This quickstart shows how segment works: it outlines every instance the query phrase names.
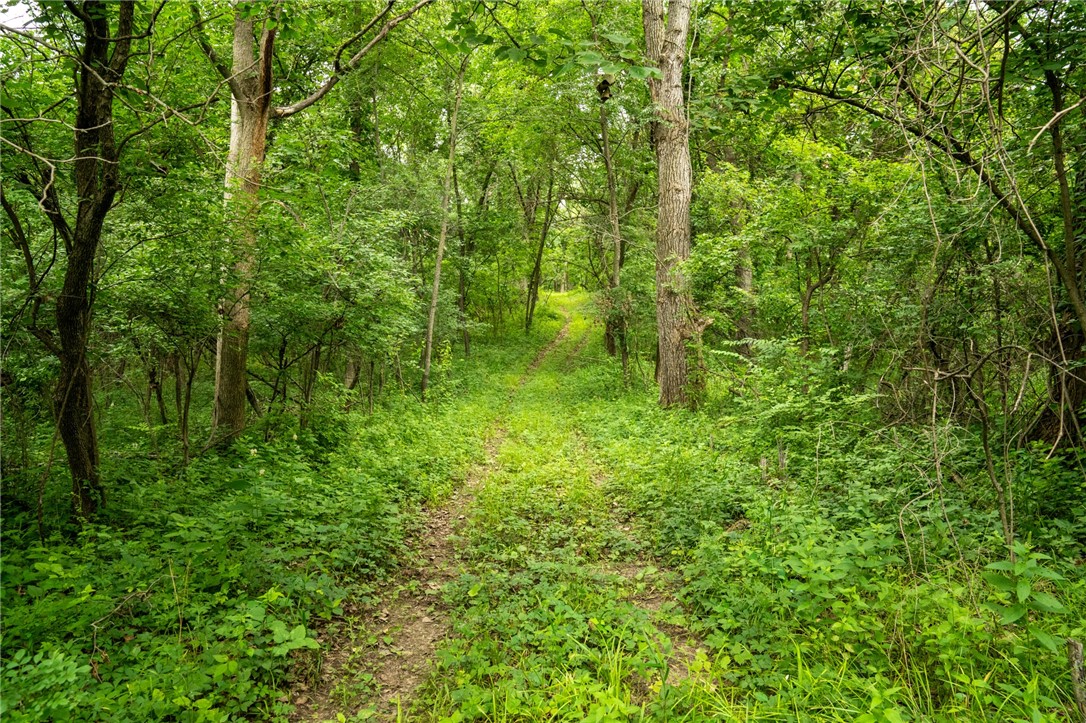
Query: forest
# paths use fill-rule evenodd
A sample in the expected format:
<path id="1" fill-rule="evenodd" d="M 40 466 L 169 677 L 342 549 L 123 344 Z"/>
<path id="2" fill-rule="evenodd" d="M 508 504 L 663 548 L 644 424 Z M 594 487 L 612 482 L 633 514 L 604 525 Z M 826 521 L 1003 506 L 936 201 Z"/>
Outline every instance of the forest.
<path id="1" fill-rule="evenodd" d="M 1086 721 L 1086 1 L 1043 0 L 5 0 L 0 11 L 0 276 L 2 508 L 0 715 L 5 721 L 860 721 Z"/>

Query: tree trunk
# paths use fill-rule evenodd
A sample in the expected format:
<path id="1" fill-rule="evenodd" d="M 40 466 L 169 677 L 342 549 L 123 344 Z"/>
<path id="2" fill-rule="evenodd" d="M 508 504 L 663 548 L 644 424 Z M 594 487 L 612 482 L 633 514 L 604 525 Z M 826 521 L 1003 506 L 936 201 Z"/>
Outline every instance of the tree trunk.
<path id="1" fill-rule="evenodd" d="M 602 152 L 606 170 L 608 193 L 608 213 L 612 239 L 612 264 L 609 282 L 611 303 L 605 324 L 605 346 L 609 356 L 621 355 L 624 376 L 628 374 L 628 353 L 626 337 L 626 318 L 619 292 L 623 259 L 623 250 L 614 166 L 609 137 L 609 127 L 606 103 L 610 96 L 605 87 L 602 91 L 598 88 L 600 92 L 600 117 Z"/>
<path id="2" fill-rule="evenodd" d="M 375 396 L 374 392 L 375 374 L 375 360 L 370 360 L 368 371 L 368 412 L 371 416 L 374 411 L 374 404 Z M 383 385 L 383 364 L 382 366 L 382 387 Z"/>
<path id="3" fill-rule="evenodd" d="M 300 429 L 304 430 L 308 428 L 314 392 L 319 373 L 321 360 L 322 345 L 319 341 L 311 351 L 303 368 L 302 379 L 302 395 L 300 407 L 299 422 Z"/>
<path id="4" fill-rule="evenodd" d="M 468 328 L 468 317 L 467 313 L 468 301 L 468 266 L 473 249 L 474 243 L 468 241 L 463 219 L 462 206 L 457 173 L 454 164 L 453 169 L 453 189 L 456 202 L 457 220 L 457 232 L 460 243 L 458 271 L 458 289 L 457 302 L 460 320 L 465 359 L 470 356 L 470 332 Z"/>
<path id="5" fill-rule="evenodd" d="M 688 391 L 688 342 L 696 333 L 692 320 L 694 309 L 687 281 L 680 265 L 689 258 L 691 246 L 690 209 L 692 190 L 692 172 L 682 84 L 682 76 L 690 18 L 690 0 L 671 0 L 665 27 L 663 0 L 642 0 L 643 20 L 648 57 L 660 70 L 662 77 L 648 79 L 654 110 L 653 135 L 657 161 L 659 204 L 656 240 L 657 329 L 659 344 L 657 376 L 660 388 L 659 402 L 662 406 L 685 405 L 692 401 Z"/>
<path id="6" fill-rule="evenodd" d="M 753 333 L 753 306 L 751 302 L 753 293 L 753 274 L 752 261 L 749 247 L 744 243 L 739 252 L 739 259 L 735 269 L 736 283 L 737 287 L 742 293 L 742 300 L 743 308 L 736 320 L 736 337 L 740 344 L 738 349 L 740 354 L 749 358 L 752 352 L 749 340 Z"/>
<path id="7" fill-rule="evenodd" d="M 356 354 L 351 353 L 348 358 L 344 375 L 344 386 L 347 391 L 353 391 L 357 385 L 360 374 L 361 366 L 361 360 Z"/>
<path id="8" fill-rule="evenodd" d="M 250 287 L 256 263 L 257 223 L 260 201 L 261 170 L 265 154 L 266 136 L 271 109 L 272 69 L 275 29 L 264 29 L 258 44 L 254 37 L 254 25 L 251 17 L 244 17 L 240 9 L 235 13 L 233 47 L 233 71 L 230 146 L 226 169 L 224 198 L 234 235 L 235 257 L 231 289 L 227 293 L 220 311 L 222 316 L 216 356 L 212 440 L 216 443 L 226 443 L 238 436 L 246 426 L 247 355 L 250 324 Z"/>
<path id="9" fill-rule="evenodd" d="M 529 280 L 525 319 L 525 333 L 530 331 L 537 302 L 542 273 L 542 262 L 550 226 L 553 220 L 554 212 L 553 191 L 554 179 L 552 171 L 549 177 L 546 204 L 544 211 L 544 218 L 540 234 L 540 238 L 535 257 L 533 268 Z"/>
<path id="10" fill-rule="evenodd" d="M 450 118 L 448 165 L 446 171 L 443 190 L 441 227 L 435 265 L 434 278 L 423 352 L 423 370 L 420 393 L 421 399 L 425 400 L 430 377 L 433 336 L 439 297 L 441 271 L 448 229 L 448 216 L 455 159 L 457 132 L 457 120 L 462 97 L 463 79 L 469 57 L 465 57 L 461 63 L 456 81 L 455 101 Z"/>
<path id="11" fill-rule="evenodd" d="M 149 394 L 153 394 L 156 401 L 159 414 L 160 424 L 164 426 L 169 424 L 162 389 L 162 382 L 159 372 L 159 366 L 157 358 L 152 357 L 150 362 L 148 382 L 148 390 Z"/>
<path id="12" fill-rule="evenodd" d="M 182 448 L 183 465 L 187 466 L 190 454 L 189 420 L 194 382 L 198 371 L 203 351 L 201 344 L 193 350 L 190 356 L 190 362 L 186 366 L 186 375 L 184 389 L 183 400 L 179 414 L 179 431 Z"/>
<path id="13" fill-rule="evenodd" d="M 178 419 L 180 422 L 182 403 L 182 388 L 183 384 L 181 376 L 180 353 L 175 351 L 168 359 L 170 370 L 174 377 L 174 401 L 175 411 Z"/>
<path id="14" fill-rule="evenodd" d="M 72 509 L 80 519 L 89 516 L 105 503 L 105 491 L 99 476 L 99 454 L 95 425 L 91 370 L 86 355 L 92 319 L 94 263 L 101 241 L 104 221 L 120 188 L 119 153 L 114 137 L 113 108 L 114 87 L 120 82 L 128 62 L 133 25 L 133 3 L 119 4 L 116 40 L 110 36 L 110 3 L 86 2 L 77 13 L 84 26 L 82 50 L 78 74 L 74 175 L 79 203 L 74 229 L 64 217 L 52 177 L 47 179 L 42 204 L 57 234 L 63 239 L 67 256 L 63 287 L 56 303 L 58 343 L 52 348 L 61 365 L 54 398 L 58 432 L 66 451 L 72 480 Z"/>

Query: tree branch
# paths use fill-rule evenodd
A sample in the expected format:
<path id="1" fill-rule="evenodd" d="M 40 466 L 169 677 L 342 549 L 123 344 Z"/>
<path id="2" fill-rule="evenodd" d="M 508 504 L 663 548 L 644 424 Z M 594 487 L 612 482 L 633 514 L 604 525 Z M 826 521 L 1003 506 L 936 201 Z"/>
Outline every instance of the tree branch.
<path id="1" fill-rule="evenodd" d="M 286 118 L 306 109 L 321 99 L 338 84 L 346 74 L 355 69 L 364 57 L 398 25 L 412 16 L 423 7 L 435 1 L 433 0 L 420 0 L 407 11 L 388 21 L 375 36 L 352 57 L 343 68 L 334 68 L 329 78 L 314 92 L 302 100 L 290 105 L 277 107 L 272 110 L 272 118 Z M 374 24 L 386 13 L 390 10 L 393 0 L 391 0 L 385 10 L 367 26 L 367 29 Z M 336 65 L 345 46 L 353 42 L 354 38 L 337 52 Z"/>
<path id="2" fill-rule="evenodd" d="M 337 50 L 333 63 L 333 68 L 335 73 L 343 72 L 340 63 L 341 57 L 345 50 L 363 37 L 383 18 L 389 13 L 395 4 L 395 0 L 387 0 L 385 8 L 371 19 L 360 31 L 342 44 Z"/>
<path id="3" fill-rule="evenodd" d="M 222 60 L 208 39 L 203 27 L 204 23 L 197 2 L 190 2 L 190 9 L 194 23 L 194 34 L 202 51 L 216 71 L 229 86 L 234 97 L 240 99 L 245 97 L 238 81 L 229 68 Z"/>
<path id="4" fill-rule="evenodd" d="M 783 82 L 784 87 L 840 102 L 897 125 L 909 133 L 948 155 L 976 174 L 982 183 L 995 198 L 998 206 L 1003 209 L 1016 225 L 1044 255 L 1062 281 L 1080 323 L 1086 326 L 1086 303 L 1083 299 L 1075 276 L 1045 239 L 1033 222 L 1028 210 L 1024 208 L 1000 187 L 996 180 L 977 159 L 973 157 L 962 141 L 957 138 L 944 126 L 940 126 L 941 135 L 936 135 L 915 121 L 883 111 L 855 97 L 842 95 L 836 92 L 793 82 Z"/>

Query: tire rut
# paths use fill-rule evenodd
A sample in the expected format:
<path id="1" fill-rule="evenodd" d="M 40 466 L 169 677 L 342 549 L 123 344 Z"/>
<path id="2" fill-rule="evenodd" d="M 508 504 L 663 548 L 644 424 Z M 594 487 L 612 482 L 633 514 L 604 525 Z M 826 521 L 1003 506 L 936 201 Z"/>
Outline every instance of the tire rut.
<path id="1" fill-rule="evenodd" d="M 499 418 L 485 440 L 486 459 L 472 467 L 465 480 L 445 504 L 429 511 L 412 551 L 412 562 L 396 576 L 396 580 L 377 592 L 378 604 L 346 615 L 364 631 L 364 635 L 331 640 L 320 682 L 311 693 L 305 684 L 298 685 L 290 697 L 296 706 L 291 721 L 315 721 L 334 720 L 338 712 L 346 712 L 336 693 L 336 686 L 351 676 L 362 677 L 357 686 L 371 693 L 354 693 L 353 713 L 369 710 L 375 711 L 377 720 L 396 720 L 408 709 L 419 687 L 428 677 L 437 647 L 450 633 L 449 611 L 441 598 L 441 590 L 461 573 L 458 529 L 479 485 L 497 466 L 497 455 L 507 434 Z M 536 354 L 510 394 L 510 401 L 569 333 L 573 315 L 563 310 L 566 322 L 553 339 Z"/>

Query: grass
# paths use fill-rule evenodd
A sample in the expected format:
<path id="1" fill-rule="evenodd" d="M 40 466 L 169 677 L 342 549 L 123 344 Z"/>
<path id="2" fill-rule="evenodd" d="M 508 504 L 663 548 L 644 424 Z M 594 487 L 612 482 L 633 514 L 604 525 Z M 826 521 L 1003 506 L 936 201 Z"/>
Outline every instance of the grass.
<path id="1" fill-rule="evenodd" d="M 134 457 L 109 461 L 116 491 L 108 518 L 73 537 L 56 528 L 41 545 L 30 519 L 5 515 L 3 716 L 12 720 L 285 720 L 294 708 L 284 691 L 321 680 L 324 645 L 337 634 L 354 650 L 329 693 L 345 720 L 373 717 L 377 683 L 366 651 L 377 633 L 354 613 L 374 601 L 380 580 L 396 577 L 427 521 L 426 510 L 447 504 L 472 470 L 478 473 L 459 510 L 460 572 L 439 594 L 453 627 L 434 655 L 429 678 L 395 716 L 412 721 L 635 721 L 772 720 L 947 721 L 1064 721 L 1073 705 L 1063 659 L 1053 641 L 1086 634 L 1083 520 L 1022 513 L 1021 569 L 1007 564 L 968 430 L 956 430 L 956 486 L 932 491 L 925 475 L 922 429 L 885 434 L 862 397 L 830 393 L 804 375 L 805 394 L 767 367 L 746 379 L 757 394 L 733 396 L 711 387 L 702 411 L 660 410 L 650 380 L 635 374 L 627 387 L 617 362 L 607 357 L 586 295 L 553 295 L 530 336 L 515 333 L 478 343 L 473 358 L 443 369 L 428 404 L 394 394 L 371 417 L 329 399 L 307 434 L 198 460 L 179 476 Z M 1033 488 L 1080 484 L 1055 461 L 1027 459 Z"/>
<path id="2" fill-rule="evenodd" d="M 967 522 L 951 532 L 938 505 L 928 505 L 906 524 L 897 515 L 924 481 L 902 473 L 905 455 L 922 454 L 864 436 L 872 419 L 861 399 L 840 399 L 827 409 L 825 396 L 796 397 L 773 379 L 764 381 L 762 400 L 726 400 L 711 390 L 706 410 L 698 413 L 659 410 L 649 383 L 622 388 L 620 369 L 602 354 L 601 330 L 592 324 L 583 299 L 556 299 L 572 315 L 569 334 L 549 355 L 498 416 L 505 432 L 496 467 L 478 490 L 467 513 L 464 575 L 445 592 L 457 627 L 439 655 L 433 676 L 412 710 L 412 719 L 438 721 L 699 720 L 1061 720 L 1072 705 L 1060 654 L 1039 644 L 1025 625 L 1001 625 L 988 609 L 1002 598 L 982 579 L 983 565 L 1000 557 L 994 514 L 978 507 L 976 489 L 949 490 L 941 504 Z M 1084 595 L 1082 570 L 1061 561 L 1057 565 L 1068 579 L 1050 584 L 1070 612 Z M 1030 622 L 1054 635 L 1082 634 L 1083 622 L 1063 612 L 1037 613 Z M 643 570 L 674 581 L 646 596 Z M 777 465 L 777 448 L 788 448 L 789 467 Z M 951 541 L 974 550 L 963 558 Z"/>
<path id="3" fill-rule="evenodd" d="M 691 692 L 706 676 L 688 676 L 687 661 L 678 658 L 672 636 L 682 629 L 663 625 L 663 614 L 637 598 L 645 590 L 644 569 L 652 576 L 652 558 L 622 519 L 623 509 L 610 491 L 609 470 L 598 458 L 577 421 L 576 405 L 585 400 L 584 389 L 569 382 L 581 370 L 597 371 L 587 360 L 598 354 L 599 330 L 588 317 L 584 299 L 558 300 L 570 315 L 569 332 L 512 397 L 500 420 L 503 430 L 494 468 L 475 492 L 465 523 L 465 573 L 445 594 L 454 611 L 455 634 L 438 654 L 438 667 L 412 712 L 421 720 L 623 720 L 673 712 L 695 696 Z M 703 653 L 699 666 L 709 665 Z"/>

